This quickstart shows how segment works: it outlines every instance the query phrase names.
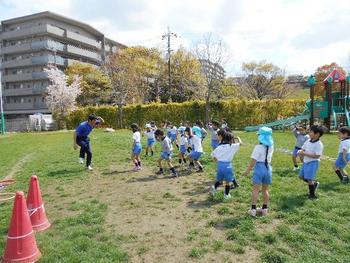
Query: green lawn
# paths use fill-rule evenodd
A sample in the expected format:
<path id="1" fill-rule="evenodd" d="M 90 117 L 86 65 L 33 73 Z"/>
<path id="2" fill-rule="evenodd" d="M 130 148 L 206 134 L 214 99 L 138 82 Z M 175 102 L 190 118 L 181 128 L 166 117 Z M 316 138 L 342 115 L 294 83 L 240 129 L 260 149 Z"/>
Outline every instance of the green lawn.
<path id="1" fill-rule="evenodd" d="M 350 262 L 350 232 L 349 228 L 350 210 L 347 204 L 349 197 L 349 186 L 340 184 L 332 171 L 331 161 L 322 160 L 318 178 L 321 184 L 318 192 L 319 200 L 311 201 L 306 198 L 307 187 L 292 170 L 291 155 L 275 151 L 273 162 L 273 184 L 270 191 L 271 199 L 270 212 L 267 217 L 252 218 L 246 214 L 250 206 L 251 189 L 250 178 L 242 178 L 241 174 L 247 166 L 252 149 L 256 141 L 256 133 L 237 132 L 244 142 L 234 161 L 235 172 L 241 187 L 231 192 L 233 200 L 223 201 L 222 190 L 213 201 L 207 192 L 215 177 L 215 164 L 210 157 L 209 140 L 205 140 L 204 173 L 187 175 L 186 167 L 178 167 L 181 176 L 177 179 L 159 178 L 153 176 L 157 169 L 155 161 L 159 151 L 158 144 L 156 157 L 143 158 L 143 171 L 133 172 L 129 158 L 131 132 L 123 130 L 112 134 L 97 130 L 91 133 L 94 172 L 89 173 L 77 162 L 78 154 L 72 147 L 72 132 L 63 132 L 28 134 L 11 134 L 0 137 L 0 179 L 10 175 L 18 181 L 5 191 L 27 190 L 30 175 L 38 175 L 47 213 L 52 226 L 46 231 L 36 235 L 39 248 L 43 255 L 40 262 L 267 262 Z M 0 203 L 0 254 L 4 250 L 12 206 L 12 202 Z M 277 148 L 294 148 L 294 138 L 290 132 L 275 132 L 274 137 Z M 325 154 L 334 158 L 337 154 L 338 140 L 335 135 L 325 135 L 322 139 L 325 146 Z"/>

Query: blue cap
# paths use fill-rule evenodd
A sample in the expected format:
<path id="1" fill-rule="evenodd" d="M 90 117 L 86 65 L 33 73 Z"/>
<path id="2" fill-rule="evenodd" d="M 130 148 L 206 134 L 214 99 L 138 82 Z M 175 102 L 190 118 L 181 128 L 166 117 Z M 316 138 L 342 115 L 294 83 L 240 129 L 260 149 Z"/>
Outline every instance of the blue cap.
<path id="1" fill-rule="evenodd" d="M 272 129 L 267 127 L 260 127 L 258 133 L 258 139 L 260 143 L 264 145 L 269 147 L 273 145 L 274 144 L 272 136 Z"/>

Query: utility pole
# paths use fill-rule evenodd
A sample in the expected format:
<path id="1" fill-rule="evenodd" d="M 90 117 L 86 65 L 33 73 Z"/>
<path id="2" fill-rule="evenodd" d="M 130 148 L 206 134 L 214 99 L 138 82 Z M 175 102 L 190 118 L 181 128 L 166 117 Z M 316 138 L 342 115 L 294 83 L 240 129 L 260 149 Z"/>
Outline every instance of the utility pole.
<path id="1" fill-rule="evenodd" d="M 5 134 L 5 121 L 3 107 L 3 99 L 2 92 L 1 77 L 0 80 L 0 106 L 1 122 L 0 133 L 3 134 Z"/>
<path id="2" fill-rule="evenodd" d="M 172 85 L 171 72 L 171 37 L 178 37 L 176 33 L 171 32 L 169 27 L 168 25 L 168 30 L 167 34 L 162 35 L 162 40 L 167 39 L 167 44 L 168 62 L 168 77 L 169 95 L 169 100 L 171 103 L 172 99 L 172 94 L 171 83 Z"/>

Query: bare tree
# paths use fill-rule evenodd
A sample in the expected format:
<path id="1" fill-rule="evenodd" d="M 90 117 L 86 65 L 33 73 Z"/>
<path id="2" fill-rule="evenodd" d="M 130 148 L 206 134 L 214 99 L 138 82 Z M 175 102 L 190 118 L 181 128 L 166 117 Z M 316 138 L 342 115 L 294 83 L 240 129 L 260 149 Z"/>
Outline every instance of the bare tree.
<path id="1" fill-rule="evenodd" d="M 209 122 L 210 116 L 210 103 L 212 99 L 215 92 L 219 91 L 221 84 L 222 79 L 218 76 L 218 72 L 222 71 L 224 65 L 228 62 L 229 58 L 229 54 L 227 46 L 221 38 L 212 34 L 213 33 L 209 33 L 204 35 L 200 41 L 196 44 L 195 48 L 194 53 L 199 60 L 202 65 L 202 73 L 205 79 L 203 90 L 206 104 L 205 110 L 206 114 L 206 122 Z"/>

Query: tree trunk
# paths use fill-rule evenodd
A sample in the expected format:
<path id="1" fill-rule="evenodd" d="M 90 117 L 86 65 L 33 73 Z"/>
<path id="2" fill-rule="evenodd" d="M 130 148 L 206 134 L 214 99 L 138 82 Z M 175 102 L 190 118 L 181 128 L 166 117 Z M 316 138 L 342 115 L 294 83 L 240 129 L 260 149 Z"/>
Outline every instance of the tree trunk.
<path id="1" fill-rule="evenodd" d="M 205 111 L 205 120 L 206 124 L 208 124 L 210 120 L 210 98 L 209 94 L 206 98 Z"/>

